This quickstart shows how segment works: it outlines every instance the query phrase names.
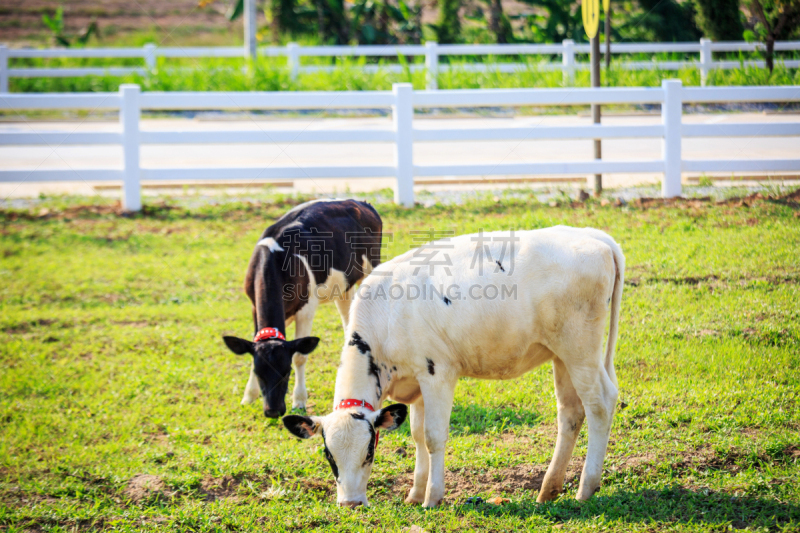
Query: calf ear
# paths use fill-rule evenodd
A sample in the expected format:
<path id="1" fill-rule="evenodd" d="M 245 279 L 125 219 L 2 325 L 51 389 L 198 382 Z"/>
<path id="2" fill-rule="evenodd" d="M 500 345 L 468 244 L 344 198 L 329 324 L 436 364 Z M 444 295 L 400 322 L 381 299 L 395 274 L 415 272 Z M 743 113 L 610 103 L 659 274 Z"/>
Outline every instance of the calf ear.
<path id="1" fill-rule="evenodd" d="M 302 439 L 306 439 L 315 436 L 321 429 L 321 424 L 318 417 L 308 417 L 297 415 L 289 415 L 282 418 L 285 427 L 294 435 Z"/>
<path id="2" fill-rule="evenodd" d="M 320 337 L 305 337 L 292 341 L 293 345 L 293 350 L 300 353 L 305 355 L 311 353 L 317 346 L 320 341 Z"/>
<path id="3" fill-rule="evenodd" d="M 408 413 L 408 409 L 406 405 L 397 403 L 389 406 L 380 410 L 375 417 L 373 424 L 376 430 L 392 431 L 398 428 L 405 420 Z"/>
<path id="4" fill-rule="evenodd" d="M 229 336 L 224 336 L 223 339 L 228 348 L 235 354 L 240 355 L 247 353 L 253 353 L 253 347 L 254 343 L 240 338 Z"/>

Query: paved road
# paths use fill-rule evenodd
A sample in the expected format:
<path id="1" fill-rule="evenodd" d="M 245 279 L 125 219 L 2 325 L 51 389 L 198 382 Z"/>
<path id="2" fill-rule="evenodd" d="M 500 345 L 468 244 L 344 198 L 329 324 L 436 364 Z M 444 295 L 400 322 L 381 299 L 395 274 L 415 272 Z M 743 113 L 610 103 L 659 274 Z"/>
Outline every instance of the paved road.
<path id="1" fill-rule="evenodd" d="M 322 144 L 277 143 L 271 144 L 142 146 L 141 163 L 143 167 L 238 167 L 313 165 L 392 165 L 393 145 L 382 143 Z M 540 161 L 589 161 L 593 155 L 591 141 L 556 141 L 448 142 L 415 144 L 415 162 L 419 164 L 476 163 Z M 0 169 L 78 169 L 121 168 L 122 152 L 120 147 L 110 146 L 83 147 L 79 146 L 33 147 L 0 147 Z M 142 121 L 142 130 L 241 130 L 354 128 L 365 129 L 383 129 L 391 126 L 390 118 L 323 119 L 303 118 L 272 120 L 243 120 L 154 119 Z M 795 158 L 800 156 L 800 137 L 769 138 L 741 137 L 737 138 L 689 139 L 683 142 L 684 158 Z M 460 127 L 544 126 L 589 124 L 589 117 L 548 115 L 507 118 L 417 118 L 414 125 L 419 128 Z M 96 194 L 97 190 L 88 183 L 78 181 L 66 183 L 0 183 L 0 198 L 34 197 L 42 193 Z M 393 179 L 307 179 L 294 181 L 294 191 L 309 192 L 368 191 L 392 186 Z M 622 139 L 603 141 L 603 158 L 618 160 L 655 159 L 660 157 L 661 141 L 657 139 Z M 1 132 L 28 131 L 115 131 L 119 126 L 113 122 L 66 122 L 0 123 Z M 685 123 L 712 123 L 799 122 L 798 114 L 726 113 L 684 115 Z M 604 177 L 604 186 L 611 187 L 660 182 L 660 174 L 612 174 Z M 661 121 L 658 115 L 604 116 L 604 124 L 656 124 Z M 417 185 L 418 189 L 459 188 L 455 185 Z M 119 192 L 99 189 L 115 196 Z"/>

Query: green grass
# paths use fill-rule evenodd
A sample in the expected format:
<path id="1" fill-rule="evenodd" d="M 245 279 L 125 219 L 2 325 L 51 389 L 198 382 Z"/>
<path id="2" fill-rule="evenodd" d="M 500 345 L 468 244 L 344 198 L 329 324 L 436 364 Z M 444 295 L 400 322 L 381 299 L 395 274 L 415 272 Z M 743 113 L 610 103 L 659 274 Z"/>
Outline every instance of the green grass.
<path id="1" fill-rule="evenodd" d="M 368 492 L 372 507 L 353 511 L 335 507 L 332 479 L 318 441 L 298 441 L 254 406 L 239 406 L 249 362 L 225 350 L 222 334 L 247 335 L 252 329 L 249 305 L 240 287 L 252 247 L 263 228 L 291 206 L 287 198 L 188 209 L 152 204 L 146 214 L 128 218 L 92 213 L 76 207 L 80 200 L 45 202 L 30 212 L 1 211 L 0 365 L 0 529 L 6 531 L 138 530 L 181 531 L 398 530 L 415 524 L 427 530 L 716 531 L 746 527 L 752 530 L 793 531 L 800 529 L 800 307 L 800 220 L 790 206 L 764 201 L 747 208 L 708 204 L 647 209 L 603 207 L 593 201 L 581 209 L 552 208 L 530 199 L 479 200 L 460 206 L 405 209 L 379 204 L 391 240 L 385 254 L 391 258 L 412 246 L 411 230 L 454 230 L 459 233 L 508 228 L 539 228 L 561 223 L 605 229 L 622 245 L 628 264 L 616 365 L 624 408 L 616 414 L 601 491 L 589 503 L 576 503 L 577 475 L 587 446 L 585 425 L 568 474 L 567 494 L 553 503 L 535 504 L 536 490 L 555 442 L 555 402 L 549 364 L 513 381 L 494 382 L 466 379 L 458 386 L 447 454 L 448 492 L 445 505 L 430 512 L 401 503 L 413 469 L 413 446 L 407 425 L 381 439 Z M 318 414 L 329 411 L 343 332 L 334 305 L 321 306 L 314 328 L 323 341 L 308 362 L 309 411 Z M 155 490 L 134 501 L 128 486 L 137 474 L 157 476 Z M 505 505 L 465 505 L 472 495 L 510 497 Z"/>
<path id="2" fill-rule="evenodd" d="M 148 75 L 110 76 L 93 76 L 74 78 L 11 78 L 10 85 L 11 92 L 35 92 L 116 91 L 121 83 L 138 83 L 147 91 L 254 91 L 357 90 L 390 90 L 393 83 L 410 82 L 417 89 L 425 89 L 425 71 L 393 73 L 383 69 L 373 73 L 365 72 L 361 67 L 367 63 L 366 59 L 355 60 L 339 59 L 335 64 L 339 66 L 335 71 L 301 74 L 296 81 L 291 79 L 284 59 L 265 58 L 257 62 L 253 68 L 247 69 L 243 59 L 160 60 L 158 68 Z M 495 70 L 472 73 L 458 67 L 463 59 L 470 63 L 470 58 L 455 59 L 453 70 L 440 72 L 438 81 L 441 89 L 543 87 L 564 87 L 562 73 L 541 70 L 542 62 L 529 58 L 525 68 L 515 73 L 501 73 Z M 772 75 L 764 69 L 746 67 L 730 70 L 714 70 L 709 75 L 709 85 L 800 85 L 800 70 L 785 68 L 779 59 Z M 685 85 L 700 85 L 700 73 L 695 67 L 675 71 L 651 70 L 623 70 L 621 62 L 615 62 L 609 71 L 603 73 L 602 83 L 608 86 L 658 86 L 663 79 L 681 79 Z M 52 68 L 83 66 L 141 66 L 141 60 L 133 59 L 57 59 L 39 60 L 13 60 L 12 66 L 46 66 Z M 590 84 L 589 71 L 579 71 L 575 78 L 575 86 L 587 88 Z M 330 65 L 330 58 L 304 58 L 304 64 Z M 684 59 L 660 53 L 659 60 Z M 489 64 L 496 64 L 500 58 L 488 58 Z M 651 59 L 647 56 L 634 58 L 640 60 Z M 388 61 L 380 61 L 378 65 L 388 65 Z"/>

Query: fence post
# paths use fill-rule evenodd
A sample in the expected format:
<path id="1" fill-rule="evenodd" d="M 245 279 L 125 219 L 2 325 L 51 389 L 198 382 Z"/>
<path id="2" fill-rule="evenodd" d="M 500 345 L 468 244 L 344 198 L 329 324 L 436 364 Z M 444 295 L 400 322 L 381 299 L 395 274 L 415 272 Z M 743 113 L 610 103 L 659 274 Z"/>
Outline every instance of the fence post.
<path id="1" fill-rule="evenodd" d="M 664 174 L 662 184 L 662 196 L 668 198 L 680 196 L 682 192 L 681 179 L 682 156 L 681 151 L 682 103 L 682 82 L 678 80 L 662 80 L 662 87 L 664 94 L 664 100 L 662 104 L 662 121 L 664 128 L 664 136 L 662 142 L 662 154 L 664 162 Z"/>
<path id="2" fill-rule="evenodd" d="M 427 41 L 425 44 L 425 62 L 427 74 L 427 81 L 426 88 L 429 90 L 437 90 L 438 86 L 438 43 L 434 41 Z"/>
<path id="3" fill-rule="evenodd" d="M 245 57 L 255 61 L 257 57 L 257 15 L 256 0 L 243 0 L 243 7 L 244 31 L 244 51 Z"/>
<path id="4" fill-rule="evenodd" d="M 563 81 L 564 85 L 570 86 L 574 84 L 575 60 L 574 41 L 570 39 L 566 39 L 562 41 L 562 61 Z"/>
<path id="5" fill-rule="evenodd" d="M 9 91 L 8 61 L 8 49 L 6 45 L 0 45 L 0 93 L 8 93 Z"/>
<path id="6" fill-rule="evenodd" d="M 290 78 L 295 81 L 298 77 L 299 72 L 300 54 L 300 46 L 294 42 L 290 42 L 287 46 L 287 60 L 290 73 Z"/>
<path id="7" fill-rule="evenodd" d="M 155 69 L 157 64 L 156 57 L 156 50 L 157 46 L 153 43 L 149 43 L 144 45 L 144 57 L 146 68 L 151 71 Z"/>
<path id="8" fill-rule="evenodd" d="M 394 129 L 396 134 L 395 147 L 395 163 L 397 183 L 395 193 L 395 202 L 406 207 L 414 207 L 413 145 L 413 85 L 406 83 L 393 84 L 393 92 L 395 103 L 392 107 Z"/>
<path id="9" fill-rule="evenodd" d="M 140 156 L 140 137 L 139 132 L 140 106 L 139 102 L 140 90 L 139 85 L 129 84 L 121 84 L 120 89 L 121 102 L 120 113 L 123 141 L 123 156 L 124 166 L 122 206 L 124 211 L 132 212 L 141 210 L 142 205 L 141 201 L 140 170 L 139 160 Z"/>
<path id="10" fill-rule="evenodd" d="M 710 39 L 702 38 L 700 40 L 700 64 L 701 86 L 706 86 L 708 74 L 713 67 L 713 63 L 712 50 L 711 46 L 712 42 Z"/>

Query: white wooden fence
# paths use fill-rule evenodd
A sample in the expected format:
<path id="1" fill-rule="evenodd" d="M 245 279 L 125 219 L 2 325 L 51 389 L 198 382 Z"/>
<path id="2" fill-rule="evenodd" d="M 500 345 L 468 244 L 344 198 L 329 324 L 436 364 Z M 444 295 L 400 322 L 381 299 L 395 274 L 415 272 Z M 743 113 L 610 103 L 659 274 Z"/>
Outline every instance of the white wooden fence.
<path id="1" fill-rule="evenodd" d="M 296 79 L 299 73 L 333 70 L 337 66 L 301 65 L 302 57 L 378 57 L 425 56 L 425 65 L 408 65 L 411 70 L 427 69 L 428 75 L 427 89 L 435 91 L 438 72 L 454 68 L 463 70 L 513 72 L 530 68 L 526 63 L 479 63 L 441 64 L 439 58 L 443 56 L 492 56 L 561 55 L 561 63 L 542 63 L 535 66 L 542 70 L 562 70 L 565 84 L 573 84 L 575 71 L 589 69 L 589 63 L 576 61 L 576 54 L 589 54 L 589 44 L 576 44 L 570 39 L 558 44 L 518 44 L 442 45 L 432 42 L 421 45 L 335 46 L 317 46 L 305 47 L 293 42 L 284 47 L 260 47 L 257 52 L 263 56 L 285 56 L 292 79 Z M 247 50 L 241 47 L 159 47 L 149 44 L 141 48 L 65 49 L 10 49 L 0 44 L 0 93 L 8 92 L 8 78 L 13 77 L 68 77 L 98 75 L 122 76 L 134 73 L 145 74 L 156 67 L 158 57 L 173 58 L 206 58 L 247 57 Z M 618 68 L 637 70 L 649 69 L 676 70 L 695 67 L 700 69 L 702 84 L 705 85 L 708 73 L 714 69 L 732 69 L 740 67 L 741 61 L 725 60 L 713 61 L 713 52 L 753 52 L 764 48 L 760 43 L 734 42 L 714 42 L 702 38 L 698 43 L 612 43 L 611 54 L 666 53 L 699 54 L 697 61 L 627 61 L 617 64 Z M 16 58 L 141 58 L 145 62 L 143 67 L 21 68 L 9 68 L 8 60 Z M 776 42 L 775 51 L 800 51 L 800 41 Z M 362 68 L 368 71 L 379 70 L 402 71 L 402 64 L 388 65 L 366 65 Z M 800 60 L 784 60 L 784 64 L 790 68 L 800 68 Z M 763 67 L 764 61 L 744 61 L 744 65 Z"/>
<path id="2" fill-rule="evenodd" d="M 123 169 L 17 170 L 0 169 L 0 182 L 119 180 L 123 182 L 123 206 L 132 212 L 141 209 L 140 180 L 222 180 L 390 177 L 396 178 L 395 200 L 406 207 L 414 204 L 414 177 L 447 176 L 624 173 L 663 173 L 662 193 L 665 198 L 681 195 L 681 172 L 743 171 L 750 172 L 800 171 L 800 152 L 796 159 L 686 160 L 681 155 L 682 137 L 800 136 L 800 123 L 682 124 L 682 103 L 737 102 L 800 102 L 800 86 L 752 87 L 684 88 L 679 80 L 665 80 L 660 88 L 494 89 L 431 91 L 413 91 L 411 84 L 395 84 L 392 91 L 334 92 L 141 92 L 138 85 L 122 85 L 118 93 L 37 94 L 8 94 L 0 97 L 0 109 L 120 109 L 120 132 L 67 133 L 63 132 L 0 133 L 0 145 L 123 145 Z M 141 144 L 215 144 L 276 142 L 324 143 L 371 142 L 394 143 L 395 159 L 393 166 L 331 166 L 228 168 L 142 168 L 138 162 Z M 515 163 L 414 165 L 413 153 L 414 142 L 561 139 L 612 139 L 645 137 L 662 139 L 662 158 L 653 160 L 541 161 Z M 141 110 L 177 110 L 328 109 L 333 108 L 391 108 L 394 126 L 383 130 L 332 130 L 310 131 L 284 130 L 241 131 L 141 131 L 139 125 Z M 661 103 L 661 125 L 588 125 L 553 127 L 454 128 L 416 129 L 413 123 L 415 108 L 523 106 L 558 106 L 600 104 L 638 104 Z"/>

